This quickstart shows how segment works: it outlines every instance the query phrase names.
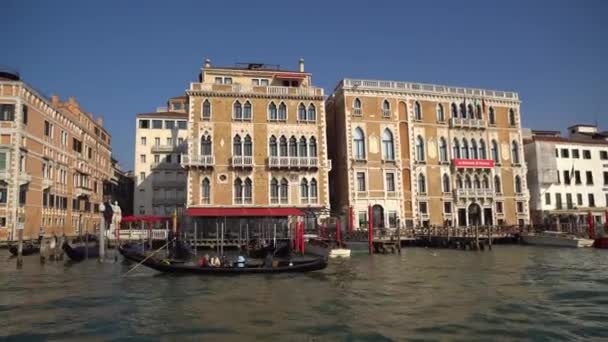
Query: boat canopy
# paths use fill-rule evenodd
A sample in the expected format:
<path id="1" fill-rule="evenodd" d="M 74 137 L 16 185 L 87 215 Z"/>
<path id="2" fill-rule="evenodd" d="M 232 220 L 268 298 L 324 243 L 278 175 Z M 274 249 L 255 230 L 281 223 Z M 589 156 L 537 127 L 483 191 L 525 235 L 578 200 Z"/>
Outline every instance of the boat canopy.
<path id="1" fill-rule="evenodd" d="M 143 215 L 139 215 L 135 216 L 128 216 L 122 217 L 121 222 L 121 223 L 136 222 L 161 222 L 166 221 L 171 219 L 171 217 L 165 216 Z"/>
<path id="2" fill-rule="evenodd" d="M 188 208 L 186 212 L 188 216 L 220 217 L 274 217 L 297 216 L 304 216 L 304 213 L 300 210 L 296 208 Z"/>

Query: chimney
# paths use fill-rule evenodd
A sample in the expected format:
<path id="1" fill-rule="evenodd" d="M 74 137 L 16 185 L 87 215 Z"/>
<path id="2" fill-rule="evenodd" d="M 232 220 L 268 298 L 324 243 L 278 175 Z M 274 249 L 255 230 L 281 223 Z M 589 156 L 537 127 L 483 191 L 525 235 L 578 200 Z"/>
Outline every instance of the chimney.
<path id="1" fill-rule="evenodd" d="M 299 63 L 299 72 L 304 72 L 304 59 L 302 58 L 300 58 Z"/>
<path id="2" fill-rule="evenodd" d="M 204 63 L 204 67 L 206 68 L 210 68 L 211 66 L 211 60 L 208 58 L 206 58 Z"/>
<path id="3" fill-rule="evenodd" d="M 59 105 L 60 101 L 60 99 L 58 95 L 53 94 L 51 97 L 51 101 L 53 106 L 55 106 Z"/>
<path id="4" fill-rule="evenodd" d="M 103 125 L 103 118 L 100 116 L 96 118 L 96 119 L 97 126 L 98 124 L 101 128 Z"/>

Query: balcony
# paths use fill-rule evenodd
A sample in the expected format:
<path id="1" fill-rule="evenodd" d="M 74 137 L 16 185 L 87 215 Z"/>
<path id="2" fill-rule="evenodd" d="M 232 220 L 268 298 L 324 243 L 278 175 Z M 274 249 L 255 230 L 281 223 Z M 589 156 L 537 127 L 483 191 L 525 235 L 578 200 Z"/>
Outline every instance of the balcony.
<path id="1" fill-rule="evenodd" d="M 0 180 L 2 180 L 8 182 L 10 177 L 10 172 L 6 170 L 2 170 L 1 172 L 0 170 Z"/>
<path id="2" fill-rule="evenodd" d="M 490 159 L 461 159 L 455 158 L 457 159 L 452 159 L 452 165 L 454 168 L 483 169 L 492 169 L 495 165 L 494 160 Z"/>
<path id="3" fill-rule="evenodd" d="M 473 189 L 470 188 L 466 189 L 456 189 L 455 192 L 457 197 L 460 198 L 489 198 L 494 197 L 494 193 L 493 189 Z"/>
<path id="4" fill-rule="evenodd" d="M 92 189 L 82 185 L 78 185 L 75 187 L 75 191 L 76 197 L 89 196 L 91 196 L 93 193 Z"/>
<path id="5" fill-rule="evenodd" d="M 29 183 L 32 181 L 32 177 L 31 175 L 27 173 L 21 172 L 20 174 L 19 172 L 18 179 L 19 185 L 24 185 Z"/>
<path id="6" fill-rule="evenodd" d="M 177 151 L 183 151 L 185 148 L 185 146 L 167 145 L 153 145 L 151 149 L 152 153 L 169 153 Z"/>
<path id="7" fill-rule="evenodd" d="M 420 218 L 422 221 L 426 221 L 430 219 L 430 215 L 427 213 L 422 213 L 420 214 Z"/>
<path id="8" fill-rule="evenodd" d="M 271 156 L 268 160 L 268 164 L 270 168 L 301 169 L 317 168 L 319 163 L 318 157 L 290 157 L 280 156 L 282 157 L 275 156 Z"/>
<path id="9" fill-rule="evenodd" d="M 467 118 L 452 118 L 450 121 L 450 126 L 453 128 L 459 128 L 480 129 L 485 129 L 486 127 L 486 121 L 481 119 Z"/>
<path id="10" fill-rule="evenodd" d="M 233 164 L 231 164 L 233 168 L 249 168 L 253 167 L 253 157 L 251 156 L 233 156 L 231 162 Z"/>
<path id="11" fill-rule="evenodd" d="M 383 117 L 386 118 L 390 118 L 391 116 L 391 111 L 389 110 L 382 110 Z"/>
<path id="12" fill-rule="evenodd" d="M 243 94 L 249 94 L 279 96 L 313 97 L 323 97 L 324 93 L 323 88 L 311 87 L 294 87 L 272 86 L 261 86 L 238 84 L 220 84 L 198 83 L 191 83 L 190 88 L 190 92 L 208 92 L 234 94 L 242 95 Z"/>
<path id="13" fill-rule="evenodd" d="M 154 170 L 169 170 L 180 169 L 182 168 L 182 164 L 174 163 L 170 163 L 163 161 L 159 162 L 156 162 L 152 163 L 151 168 Z"/>
<path id="14" fill-rule="evenodd" d="M 318 200 L 318 198 L 314 197 L 315 198 L 311 197 L 307 198 L 301 198 L 300 201 L 301 204 L 316 204 Z"/>
<path id="15" fill-rule="evenodd" d="M 353 108 L 352 113 L 353 116 L 362 116 L 362 109 L 360 108 Z"/>
<path id="16" fill-rule="evenodd" d="M 196 167 L 210 168 L 214 166 L 215 162 L 214 156 L 210 155 L 196 155 L 191 158 L 187 155 L 183 154 L 181 158 L 182 162 L 182 166 L 187 167 L 187 166 Z"/>
<path id="17" fill-rule="evenodd" d="M 54 182 L 53 181 L 52 179 L 44 178 L 42 180 L 42 188 L 45 189 L 46 189 L 52 186 Z"/>

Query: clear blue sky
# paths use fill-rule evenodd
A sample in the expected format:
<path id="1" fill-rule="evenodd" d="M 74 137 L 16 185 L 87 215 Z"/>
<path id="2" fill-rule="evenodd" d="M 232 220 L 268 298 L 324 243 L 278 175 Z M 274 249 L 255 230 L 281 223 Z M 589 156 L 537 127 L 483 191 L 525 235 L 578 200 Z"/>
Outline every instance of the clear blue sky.
<path id="1" fill-rule="evenodd" d="M 2 41 L 0 52 L 0 64 L 17 68 L 26 81 L 46 94 L 58 93 L 63 99 L 74 95 L 88 111 L 102 115 L 112 136 L 114 154 L 127 169 L 133 166 L 134 119 L 135 113 L 152 111 L 169 97 L 181 94 L 196 77 L 205 57 L 211 58 L 214 64 L 231 65 L 236 62 L 264 62 L 295 68 L 300 57 L 305 57 L 307 71 L 313 72 L 313 81 L 330 93 L 340 78 L 353 77 L 425 82 L 516 91 L 520 93 L 524 126 L 540 129 L 562 129 L 571 124 L 599 121 L 601 128 L 608 129 L 608 114 L 603 106 L 608 95 L 608 1 L 353 1 L 343 2 L 319 1 L 50 1 L 2 0 L 0 4 Z"/>

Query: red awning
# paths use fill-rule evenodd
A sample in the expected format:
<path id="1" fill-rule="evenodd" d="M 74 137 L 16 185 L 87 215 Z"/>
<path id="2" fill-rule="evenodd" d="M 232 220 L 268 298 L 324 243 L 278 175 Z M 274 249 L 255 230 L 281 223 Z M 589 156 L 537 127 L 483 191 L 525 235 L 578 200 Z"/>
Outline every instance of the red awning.
<path id="1" fill-rule="evenodd" d="M 305 215 L 302 211 L 296 208 L 188 208 L 185 215 L 192 216 L 221 217 L 244 217 L 248 216 L 261 217 L 299 216 Z"/>
<path id="2" fill-rule="evenodd" d="M 171 219 L 171 217 L 158 216 L 148 215 L 139 215 L 137 216 L 128 216 L 122 217 L 121 222 L 159 222 Z"/>
<path id="3" fill-rule="evenodd" d="M 281 74 L 277 74 L 274 76 L 278 79 L 301 79 L 305 78 L 306 75 L 305 74 L 297 73 L 279 73 Z"/>

